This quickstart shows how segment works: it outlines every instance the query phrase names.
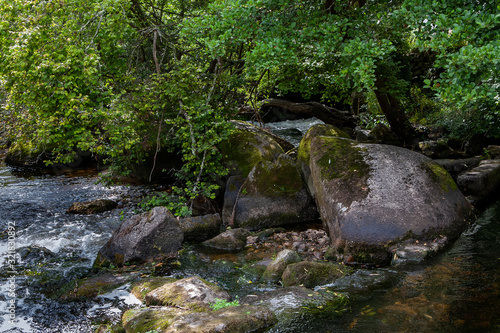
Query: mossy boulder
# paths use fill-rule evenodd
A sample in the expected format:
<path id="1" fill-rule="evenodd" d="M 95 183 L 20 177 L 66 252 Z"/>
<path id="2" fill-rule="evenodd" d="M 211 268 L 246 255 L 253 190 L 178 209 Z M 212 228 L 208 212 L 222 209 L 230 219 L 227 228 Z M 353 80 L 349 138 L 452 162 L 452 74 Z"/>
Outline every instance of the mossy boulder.
<path id="1" fill-rule="evenodd" d="M 169 333 L 214 333 L 218 332 L 225 333 L 239 333 L 262 332 L 266 329 L 276 324 L 277 320 L 272 311 L 262 306 L 255 306 L 248 305 L 244 306 L 236 306 L 226 307 L 216 311 L 206 312 L 194 312 L 182 314 L 177 316 L 170 327 L 162 332 Z"/>
<path id="2" fill-rule="evenodd" d="M 232 222 L 235 226 L 247 228 L 253 230 L 289 224 L 305 222 L 317 219 L 317 212 L 313 202 L 302 179 L 298 165 L 293 159 L 286 154 L 282 154 L 274 161 L 261 161 L 256 164 L 241 187 L 232 210 Z"/>
<path id="3" fill-rule="evenodd" d="M 147 305 L 173 306 L 198 311 L 208 311 L 210 308 L 210 304 L 215 302 L 218 299 L 230 300 L 229 294 L 216 285 L 207 283 L 207 282 L 197 276 L 183 279 L 170 283 L 164 285 L 151 291 L 144 297 Z"/>
<path id="4" fill-rule="evenodd" d="M 326 124 L 318 124 L 311 127 L 304 136 L 301 141 L 299 145 L 297 156 L 297 160 L 302 171 L 303 176 L 308 188 L 310 194 L 314 197 L 315 195 L 315 189 L 312 180 L 311 176 L 310 163 L 310 156 L 311 140 L 316 137 L 323 136 L 330 136 L 335 137 L 350 138 L 349 135 L 336 127 L 332 125 Z"/>
<path id="5" fill-rule="evenodd" d="M 177 281 L 177 279 L 169 277 L 150 277 L 133 283 L 131 287 L 131 293 L 138 299 L 145 302 L 145 296 L 153 290 L 163 286 L 163 285 Z"/>
<path id="6" fill-rule="evenodd" d="M 245 122 L 239 121 L 232 121 L 236 128 L 234 132 L 230 135 L 228 139 L 223 141 L 220 146 L 224 164 L 229 168 L 230 175 L 239 175 L 246 177 L 256 164 L 261 161 L 273 161 L 281 154 L 288 150 L 288 146 L 284 149 L 276 140 L 272 134 L 262 129 Z"/>
<path id="7" fill-rule="evenodd" d="M 114 201 L 107 199 L 98 199 L 85 202 L 74 202 L 71 206 L 66 212 L 72 214 L 95 214 L 100 213 L 111 210 L 117 207 L 118 204 Z"/>
<path id="8" fill-rule="evenodd" d="M 151 211 L 140 214 L 123 221 L 119 228 L 114 232 L 111 238 L 99 251 L 96 259 L 94 263 L 94 267 L 107 266 L 111 264 L 117 266 L 121 266 L 127 263 L 140 263 L 153 260 L 162 260 L 168 258 L 176 257 L 178 251 L 183 241 L 183 232 L 178 221 L 166 207 L 155 207 Z"/>
<path id="9" fill-rule="evenodd" d="M 247 237 L 251 235 L 250 231 L 244 228 L 238 228 L 234 229 L 229 229 L 213 238 L 203 242 L 203 245 L 207 247 L 219 250 L 238 251 L 243 250 L 247 243 Z"/>
<path id="10" fill-rule="evenodd" d="M 332 283 L 337 279 L 342 277 L 351 272 L 351 268 L 341 265 L 332 263 L 312 261 L 303 261 L 301 262 L 288 265 L 282 275 L 282 283 L 284 287 L 291 286 L 299 286 L 301 285 L 307 288 L 313 288 L 316 286 Z"/>
<path id="11" fill-rule="evenodd" d="M 299 262 L 303 259 L 294 251 L 286 249 L 279 252 L 276 257 L 267 267 L 261 278 L 262 281 L 269 282 L 278 282 L 281 278 L 284 271 L 288 265 Z"/>
<path id="12" fill-rule="evenodd" d="M 138 274 L 117 274 L 105 273 L 107 274 L 80 279 L 69 283 L 64 289 L 69 289 L 60 298 L 64 300 L 84 298 L 84 299 L 93 298 L 111 291 L 116 288 L 129 282 L 138 276 Z"/>
<path id="13" fill-rule="evenodd" d="M 322 220 L 335 248 L 346 259 L 350 256 L 354 256 L 354 261 L 389 264 L 391 257 L 387 247 L 408 238 L 425 241 L 443 235 L 452 240 L 459 236 L 466 228 L 471 216 L 472 208 L 445 169 L 424 155 L 400 147 L 378 144 L 365 144 L 334 136 L 319 136 L 311 139 L 309 154 L 303 161 L 308 161 L 317 204 Z"/>
<path id="14" fill-rule="evenodd" d="M 122 316 L 122 324 L 126 333 L 143 333 L 152 331 L 161 332 L 165 332 L 172 323 L 175 317 L 186 312 L 186 310 L 172 307 L 157 307 L 155 308 L 142 308 L 127 310 Z"/>
<path id="15" fill-rule="evenodd" d="M 211 214 L 207 215 L 183 218 L 179 222 L 180 226 L 183 231 L 184 235 L 184 241 L 195 241 L 199 242 L 204 241 L 213 237 L 219 234 L 221 226 L 221 218 L 219 214 Z"/>

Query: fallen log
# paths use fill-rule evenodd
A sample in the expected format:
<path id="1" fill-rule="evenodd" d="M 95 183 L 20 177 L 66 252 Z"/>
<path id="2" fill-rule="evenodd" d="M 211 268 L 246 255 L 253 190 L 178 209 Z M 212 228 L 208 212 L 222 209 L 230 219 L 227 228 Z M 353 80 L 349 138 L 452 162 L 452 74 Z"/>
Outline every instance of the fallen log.
<path id="1" fill-rule="evenodd" d="M 347 127 L 354 128 L 357 124 L 357 118 L 347 111 L 342 111 L 332 107 L 329 107 L 317 102 L 296 103 L 279 99 L 272 98 L 264 100 L 261 109 L 264 113 L 268 111 L 268 109 L 274 108 L 278 108 L 300 116 L 304 116 L 315 117 L 323 121 L 328 124 L 331 124 L 338 127 Z"/>

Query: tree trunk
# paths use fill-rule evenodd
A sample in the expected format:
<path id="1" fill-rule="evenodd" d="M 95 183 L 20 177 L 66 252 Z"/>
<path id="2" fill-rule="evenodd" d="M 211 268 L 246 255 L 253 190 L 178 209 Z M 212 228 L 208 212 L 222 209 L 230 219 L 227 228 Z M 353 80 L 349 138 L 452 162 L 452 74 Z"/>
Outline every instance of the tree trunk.
<path id="1" fill-rule="evenodd" d="M 416 135 L 415 131 L 401 106 L 399 100 L 387 91 L 385 84 L 379 77 L 376 82 L 376 87 L 375 94 L 382 111 L 384 114 L 390 126 L 391 131 L 395 133 L 405 144 L 412 144 Z"/>

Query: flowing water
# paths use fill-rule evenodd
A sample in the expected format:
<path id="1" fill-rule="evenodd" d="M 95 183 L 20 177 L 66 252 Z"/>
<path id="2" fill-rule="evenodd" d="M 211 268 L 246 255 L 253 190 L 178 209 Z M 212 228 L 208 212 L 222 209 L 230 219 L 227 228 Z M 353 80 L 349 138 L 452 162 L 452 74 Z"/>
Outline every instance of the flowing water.
<path id="1" fill-rule="evenodd" d="M 26 173 L 4 166 L 0 167 L 0 332 L 93 332 L 94 324 L 105 320 L 118 321 L 124 309 L 140 304 L 129 294 L 125 285 L 108 294 L 86 301 L 61 301 L 53 296 L 64 284 L 88 274 L 98 250 L 109 238 L 120 222 L 121 218 L 133 215 L 131 205 L 101 214 L 86 216 L 65 214 L 72 202 L 101 198 L 115 199 L 123 204 L 131 191 L 140 191 L 141 189 L 118 186 L 109 188 L 96 184 L 97 174 L 91 171 L 58 174 L 50 173 Z M 361 270 L 330 285 L 321 288 L 349 295 L 349 309 L 341 313 L 322 311 L 309 312 L 284 325 L 272 328 L 268 332 L 429 332 L 500 332 L 500 201 L 493 205 L 445 252 L 423 264 L 391 268 Z M 251 281 L 259 278 L 245 272 L 230 263 L 234 255 L 220 256 L 215 261 L 218 266 L 194 265 L 180 275 L 197 274 L 217 282 L 232 294 L 242 297 L 247 293 L 265 292 Z M 190 254 L 196 258 L 204 257 L 194 247 Z M 15 254 L 15 264 L 9 268 L 11 256 Z"/>

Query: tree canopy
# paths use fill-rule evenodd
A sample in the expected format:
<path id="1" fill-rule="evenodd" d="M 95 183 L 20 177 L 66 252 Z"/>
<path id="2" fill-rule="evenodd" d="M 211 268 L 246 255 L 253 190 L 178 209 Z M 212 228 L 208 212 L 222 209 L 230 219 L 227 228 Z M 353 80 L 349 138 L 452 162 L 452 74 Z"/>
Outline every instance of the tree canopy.
<path id="1" fill-rule="evenodd" d="M 377 102 L 394 132 L 401 137 L 414 135 L 409 120 L 427 118 L 446 126 L 457 135 L 481 132 L 500 137 L 499 104 L 500 5 L 495 0 L 453 1 L 435 0 L 329 0 L 322 2 L 309 0 L 46 0 L 13 0 L 0 3 L 0 92 L 2 124 L 9 129 L 11 141 L 30 141 L 57 154 L 60 161 L 69 161 L 78 150 L 91 152 L 98 158 L 108 160 L 117 172 L 126 173 L 133 169 L 135 163 L 155 157 L 158 151 L 168 149 L 181 151 L 185 162 L 183 176 L 192 197 L 204 187 L 209 193 L 213 188 L 203 183 L 224 172 L 220 165 L 217 144 L 229 134 L 227 120 L 234 116 L 237 106 L 247 104 L 258 110 L 258 102 L 266 97 L 300 93 L 304 98 L 319 97 L 324 104 L 349 104 L 354 93 Z M 429 65 L 424 72 L 416 74 L 411 60 L 418 54 L 427 54 Z M 423 104 L 432 105 L 431 110 L 424 114 L 416 112 Z"/>

